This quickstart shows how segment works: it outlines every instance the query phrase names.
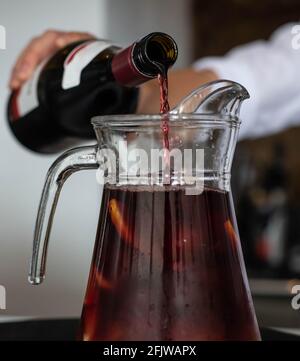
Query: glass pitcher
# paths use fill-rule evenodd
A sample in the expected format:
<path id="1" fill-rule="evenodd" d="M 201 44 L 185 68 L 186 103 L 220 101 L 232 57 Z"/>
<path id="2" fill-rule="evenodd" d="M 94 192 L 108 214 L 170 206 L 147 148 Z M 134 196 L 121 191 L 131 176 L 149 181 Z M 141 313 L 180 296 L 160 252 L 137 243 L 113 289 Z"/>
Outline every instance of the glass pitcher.
<path id="1" fill-rule="evenodd" d="M 86 169 L 97 169 L 98 182 L 104 184 L 103 196 L 92 263 L 82 313 L 79 339 L 85 340 L 259 340 L 260 337 L 243 260 L 230 187 L 230 171 L 239 125 L 239 110 L 241 102 L 248 97 L 247 91 L 239 84 L 228 81 L 218 81 L 204 85 L 168 115 L 169 128 L 168 133 L 169 148 L 165 150 L 161 123 L 166 121 L 166 116 L 156 115 L 129 115 L 101 116 L 91 119 L 99 144 L 69 150 L 55 161 L 48 173 L 42 196 L 36 223 L 33 252 L 29 279 L 32 284 L 40 284 L 44 278 L 48 240 L 58 198 L 65 180 L 74 172 Z"/>

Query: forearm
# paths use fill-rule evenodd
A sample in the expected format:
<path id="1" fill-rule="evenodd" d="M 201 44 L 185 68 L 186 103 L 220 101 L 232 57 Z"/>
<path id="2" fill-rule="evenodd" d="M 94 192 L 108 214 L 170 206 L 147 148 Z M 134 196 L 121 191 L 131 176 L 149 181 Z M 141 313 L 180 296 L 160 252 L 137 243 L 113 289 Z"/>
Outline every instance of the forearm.
<path id="1" fill-rule="evenodd" d="M 240 132 L 240 139 L 244 138 L 265 136 L 280 131 L 285 128 L 300 124 L 300 104 L 299 100 L 300 92 L 300 72 L 299 68 L 300 58 L 300 50 L 293 49 L 292 44 L 292 32 L 293 24 L 287 24 L 277 30 L 268 41 L 262 40 L 240 46 L 232 50 L 224 56 L 220 57 L 210 57 L 199 60 L 194 66 L 197 71 L 209 67 L 217 73 L 219 77 L 239 82 L 250 92 L 250 99 L 246 101 L 242 108 L 241 115 L 242 122 Z"/>

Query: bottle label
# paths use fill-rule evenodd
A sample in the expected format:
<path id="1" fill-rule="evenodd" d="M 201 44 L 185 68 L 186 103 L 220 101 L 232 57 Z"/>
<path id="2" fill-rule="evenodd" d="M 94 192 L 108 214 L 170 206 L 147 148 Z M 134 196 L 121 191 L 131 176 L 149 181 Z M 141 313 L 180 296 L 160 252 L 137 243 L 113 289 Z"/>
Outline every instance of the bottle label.
<path id="1" fill-rule="evenodd" d="M 23 116 L 38 107 L 39 103 L 38 98 L 38 93 L 37 89 L 39 77 L 42 70 L 44 66 L 48 59 L 41 62 L 34 72 L 31 78 L 25 82 L 19 90 L 15 94 L 12 101 L 13 101 L 12 108 L 13 106 L 13 119 L 17 119 Z"/>
<path id="2" fill-rule="evenodd" d="M 83 43 L 73 49 L 66 58 L 64 64 L 64 70 L 62 82 L 62 88 L 67 89 L 80 85 L 81 71 L 102 51 L 112 45 L 107 42 L 99 40 L 90 40 Z M 47 58 L 37 67 L 30 79 L 26 81 L 18 91 L 16 91 L 12 99 L 13 118 L 14 120 L 22 117 L 39 106 L 38 93 L 38 81 L 45 64 L 48 62 L 49 58 Z"/>
<path id="3" fill-rule="evenodd" d="M 111 44 L 105 41 L 97 40 L 90 40 L 92 41 L 85 42 L 76 47 L 71 51 L 67 57 L 64 62 L 64 70 L 62 82 L 62 88 L 65 90 L 80 85 L 81 74 L 84 68 L 101 52 L 107 48 L 111 46 Z"/>

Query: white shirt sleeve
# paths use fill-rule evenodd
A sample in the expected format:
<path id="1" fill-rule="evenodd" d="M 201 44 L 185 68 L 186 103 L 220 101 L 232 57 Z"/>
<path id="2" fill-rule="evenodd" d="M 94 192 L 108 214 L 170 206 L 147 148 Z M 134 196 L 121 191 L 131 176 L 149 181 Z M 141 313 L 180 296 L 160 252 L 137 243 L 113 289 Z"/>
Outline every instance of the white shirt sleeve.
<path id="1" fill-rule="evenodd" d="M 294 125 L 300 125 L 300 26 L 290 22 L 276 30 L 268 41 L 260 40 L 234 48 L 223 57 L 210 57 L 202 58 L 193 65 L 196 70 L 207 69 L 214 70 L 220 78 L 236 81 L 244 86 L 250 94 L 250 99 L 245 101 L 241 108 L 241 115 L 242 123 L 240 131 L 240 138 L 247 138 L 264 136 Z"/>

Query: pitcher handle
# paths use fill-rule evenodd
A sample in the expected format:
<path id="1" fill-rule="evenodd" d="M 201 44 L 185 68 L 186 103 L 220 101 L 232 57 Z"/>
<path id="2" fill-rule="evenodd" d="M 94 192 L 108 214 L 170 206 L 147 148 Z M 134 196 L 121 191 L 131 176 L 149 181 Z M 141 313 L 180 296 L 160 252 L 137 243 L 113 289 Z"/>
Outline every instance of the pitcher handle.
<path id="1" fill-rule="evenodd" d="M 67 151 L 63 154 L 53 163 L 48 172 L 46 178 L 39 206 L 37 218 L 35 226 L 33 246 L 32 256 L 29 275 L 28 279 L 30 283 L 36 285 L 41 283 L 45 277 L 45 271 L 48 243 L 52 224 L 61 189 L 66 179 L 73 173 L 81 170 L 98 168 L 97 157 L 97 153 L 98 145 L 90 146 L 78 147 Z"/>

